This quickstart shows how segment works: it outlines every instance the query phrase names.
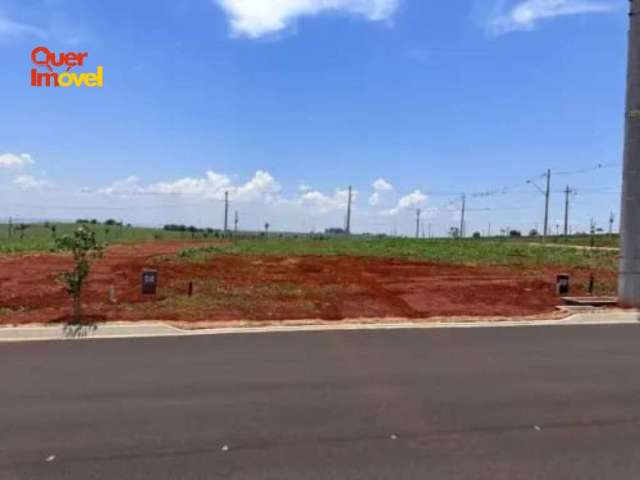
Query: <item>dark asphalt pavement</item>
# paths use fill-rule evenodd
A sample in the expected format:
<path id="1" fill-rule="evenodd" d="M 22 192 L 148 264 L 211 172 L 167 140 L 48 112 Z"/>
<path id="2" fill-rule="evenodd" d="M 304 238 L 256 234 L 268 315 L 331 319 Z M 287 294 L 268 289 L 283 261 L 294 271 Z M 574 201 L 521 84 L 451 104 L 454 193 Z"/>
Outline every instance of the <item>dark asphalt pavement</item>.
<path id="1" fill-rule="evenodd" d="M 0 344 L 0 479 L 7 479 L 453 479 L 640 479 L 640 326 L 569 327 L 264 334 L 199 337 Z"/>

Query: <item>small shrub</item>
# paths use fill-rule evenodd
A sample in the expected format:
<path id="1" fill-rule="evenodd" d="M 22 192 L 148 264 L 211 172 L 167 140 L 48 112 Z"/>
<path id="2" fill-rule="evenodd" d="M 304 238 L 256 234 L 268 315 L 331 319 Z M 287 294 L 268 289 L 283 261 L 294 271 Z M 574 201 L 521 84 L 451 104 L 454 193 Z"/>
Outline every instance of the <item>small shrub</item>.
<path id="1" fill-rule="evenodd" d="M 101 257 L 104 245 L 98 243 L 94 232 L 83 226 L 76 229 L 72 236 L 66 235 L 60 238 L 56 239 L 56 247 L 61 250 L 72 251 L 74 262 L 74 267 L 72 271 L 60 273 L 59 279 L 64 283 L 67 293 L 73 298 L 73 318 L 75 323 L 80 323 L 81 319 L 81 296 L 83 287 L 90 270 L 90 260 Z"/>

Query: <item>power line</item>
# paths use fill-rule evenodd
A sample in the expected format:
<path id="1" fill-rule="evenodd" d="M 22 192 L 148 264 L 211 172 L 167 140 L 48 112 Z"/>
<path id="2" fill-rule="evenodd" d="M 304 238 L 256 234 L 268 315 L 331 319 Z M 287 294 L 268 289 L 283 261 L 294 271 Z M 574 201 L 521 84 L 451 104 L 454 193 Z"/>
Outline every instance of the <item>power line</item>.
<path id="1" fill-rule="evenodd" d="M 588 173 L 604 169 L 619 168 L 622 166 L 616 163 L 617 164 L 599 164 L 594 167 L 592 167 L 581 169 L 569 171 L 554 171 L 554 175 L 574 175 Z"/>

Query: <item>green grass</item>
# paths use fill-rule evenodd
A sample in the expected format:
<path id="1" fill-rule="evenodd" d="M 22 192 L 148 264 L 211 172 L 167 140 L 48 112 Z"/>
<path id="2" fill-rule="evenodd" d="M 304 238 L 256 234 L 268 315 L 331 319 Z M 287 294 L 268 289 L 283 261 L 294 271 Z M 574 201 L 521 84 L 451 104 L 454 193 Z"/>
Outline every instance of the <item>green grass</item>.
<path id="1" fill-rule="evenodd" d="M 422 240 L 391 238 L 372 239 L 355 237 L 350 239 L 340 238 L 312 239 L 245 239 L 233 241 L 217 246 L 183 249 L 177 257 L 185 261 L 203 261 L 215 255 L 223 254 L 244 255 L 344 255 L 401 258 L 457 264 L 478 265 L 549 265 L 575 267 L 595 268 L 614 271 L 616 267 L 616 253 L 530 245 L 523 242 L 492 240 L 456 240 L 450 239 Z"/>
<path id="2" fill-rule="evenodd" d="M 459 264 L 484 265 L 549 265 L 605 269 L 613 272 L 616 268 L 616 252 L 585 251 L 568 248 L 538 246 L 529 244 L 541 242 L 541 238 L 503 238 L 454 240 L 450 239 L 419 240 L 402 238 L 344 237 L 272 237 L 267 239 L 258 237 L 239 238 L 217 246 L 181 250 L 178 256 L 181 260 L 198 262 L 218 254 L 291 255 L 345 255 L 401 258 Z M 25 230 L 22 240 L 19 231 L 14 230 L 13 235 L 9 237 L 7 224 L 0 224 L 0 254 L 53 250 L 54 241 L 51 229 L 43 224 L 32 224 Z M 191 234 L 187 232 L 170 232 L 149 228 L 108 226 L 100 224 L 88 226 L 97 233 L 98 240 L 110 243 L 137 243 L 158 240 L 192 240 Z M 617 246 L 618 236 L 598 235 L 595 242 L 596 246 Z M 56 236 L 71 234 L 78 224 L 56 224 Z M 590 245 L 590 237 L 569 237 L 567 245 Z M 555 245 L 563 245 L 564 239 L 551 236 L 547 241 Z"/>
<path id="3" fill-rule="evenodd" d="M 284 282 L 261 282 L 257 284 L 233 284 L 209 278 L 195 279 L 194 286 L 195 293 L 191 296 L 185 295 L 184 286 L 179 281 L 164 288 L 165 298 L 154 304 L 128 304 L 127 309 L 132 312 L 143 311 L 147 314 L 157 311 L 164 312 L 179 312 L 180 316 L 190 315 L 193 319 L 205 312 L 225 312 L 225 316 L 231 312 L 243 318 L 267 319 L 278 316 L 284 304 L 289 309 L 293 308 L 310 316 L 318 315 L 317 303 L 310 298 L 323 299 L 326 304 L 336 297 L 336 285 L 310 287 L 296 283 Z"/>
<path id="4" fill-rule="evenodd" d="M 552 244 L 582 246 L 591 246 L 591 235 L 582 235 L 570 236 L 565 239 L 563 236 L 555 236 L 548 236 L 547 242 Z M 619 234 L 614 234 L 610 235 L 606 234 L 598 234 L 593 237 L 593 245 L 596 247 L 611 247 L 615 248 L 619 247 Z M 539 235 L 538 237 L 516 237 L 507 239 L 510 241 L 525 243 L 542 243 L 542 239 Z"/>
<path id="5" fill-rule="evenodd" d="M 51 251 L 54 247 L 54 240 L 53 233 L 50 227 L 43 224 L 29 224 L 22 237 L 20 230 L 16 230 L 16 224 L 13 225 L 13 232 L 10 237 L 8 224 L 0 224 L 0 254 L 40 251 Z M 169 232 L 158 229 L 149 228 L 108 226 L 100 224 L 91 224 L 87 227 L 95 231 L 99 242 L 118 243 L 137 243 L 158 240 L 191 240 L 191 234 L 187 232 Z M 58 237 L 71 234 L 79 225 L 70 223 L 63 223 L 55 224 L 56 228 L 56 233 Z"/>

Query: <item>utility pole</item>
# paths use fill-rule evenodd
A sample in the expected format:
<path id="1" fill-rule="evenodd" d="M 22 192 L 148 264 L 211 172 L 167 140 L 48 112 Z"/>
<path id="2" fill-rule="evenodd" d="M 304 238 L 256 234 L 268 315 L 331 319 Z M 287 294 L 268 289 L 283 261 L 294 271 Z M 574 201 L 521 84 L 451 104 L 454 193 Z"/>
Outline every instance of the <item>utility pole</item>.
<path id="1" fill-rule="evenodd" d="M 565 205 L 564 228 L 564 235 L 566 241 L 568 234 L 569 207 L 570 205 L 570 196 L 573 192 L 573 191 L 567 184 L 567 186 L 564 193 L 565 193 Z"/>
<path id="2" fill-rule="evenodd" d="M 229 191 L 225 191 L 225 200 L 224 221 L 224 234 L 226 235 L 228 232 L 228 210 L 229 206 L 228 195 Z"/>
<path id="3" fill-rule="evenodd" d="M 621 242 L 620 251 L 619 284 L 619 303 L 625 307 L 640 307 L 640 250 L 637 245 L 640 241 L 640 218 L 637 214 L 640 210 L 640 0 L 630 0 L 630 25 L 629 36 L 626 107 L 625 118 L 625 138 L 620 233 Z"/>
<path id="4" fill-rule="evenodd" d="M 421 210 L 418 208 L 416 211 L 417 214 L 416 219 L 416 239 L 419 239 L 420 237 L 420 220 Z"/>
<path id="5" fill-rule="evenodd" d="M 428 238 L 431 239 L 432 237 L 432 226 L 430 222 L 428 225 Z"/>
<path id="6" fill-rule="evenodd" d="M 346 234 L 350 236 L 351 230 L 351 216 L 352 194 L 352 186 L 348 186 L 348 204 L 347 209 L 346 230 Z"/>
<path id="7" fill-rule="evenodd" d="M 488 224 L 488 230 L 487 237 L 491 237 L 491 228 L 492 226 L 490 221 Z"/>
<path id="8" fill-rule="evenodd" d="M 549 169 L 546 174 L 547 180 L 546 186 L 545 201 L 545 207 L 544 228 L 544 232 L 543 241 L 545 241 L 548 234 L 548 228 L 549 210 L 550 190 L 551 170 Z"/>
<path id="9" fill-rule="evenodd" d="M 465 222 L 466 200 L 466 195 L 462 193 L 462 200 L 461 217 L 460 226 L 459 237 L 464 239 L 465 235 Z"/>
<path id="10" fill-rule="evenodd" d="M 238 230 L 238 225 L 239 221 L 238 212 L 236 209 L 234 217 L 234 232 L 237 236 Z"/>
<path id="11" fill-rule="evenodd" d="M 613 233 L 613 225 L 615 221 L 615 216 L 613 212 L 610 213 L 609 222 L 609 236 L 611 237 Z"/>
<path id="12" fill-rule="evenodd" d="M 533 180 L 528 180 L 527 183 L 532 185 L 542 193 L 545 197 L 545 211 L 544 220 L 543 237 L 542 239 L 545 243 L 548 232 L 549 207 L 550 193 L 551 170 L 548 169 L 546 173 L 542 176 L 546 177 L 546 190 L 544 190 L 537 185 Z"/>

